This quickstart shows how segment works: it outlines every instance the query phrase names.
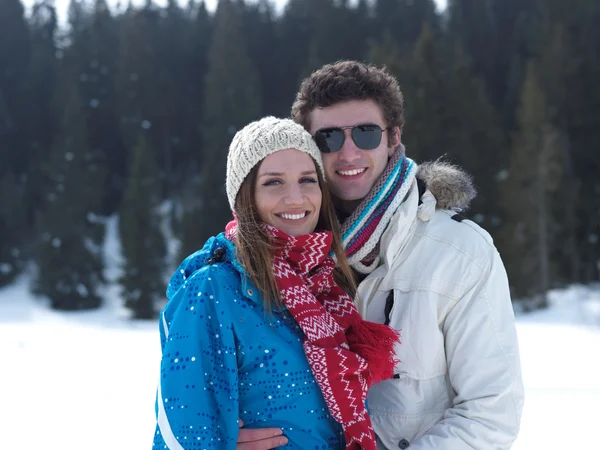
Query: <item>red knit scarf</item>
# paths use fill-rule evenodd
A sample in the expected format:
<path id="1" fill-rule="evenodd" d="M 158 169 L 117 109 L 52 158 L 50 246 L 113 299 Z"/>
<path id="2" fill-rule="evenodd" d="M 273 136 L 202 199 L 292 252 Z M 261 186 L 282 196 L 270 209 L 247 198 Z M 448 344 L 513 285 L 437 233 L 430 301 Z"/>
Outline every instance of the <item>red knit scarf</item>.
<path id="1" fill-rule="evenodd" d="M 332 241 L 332 233 L 324 231 L 293 237 L 271 226 L 264 227 L 272 239 L 274 250 L 272 267 L 282 301 L 305 334 L 303 348 L 312 371 L 332 415 L 343 427 L 347 450 L 376 450 L 375 436 L 365 406 L 368 388 L 375 383 L 392 377 L 395 363 L 394 343 L 399 341 L 398 333 L 389 327 L 363 320 L 352 300 L 335 282 L 333 277 L 334 261 L 328 256 Z M 231 240 L 235 240 L 237 225 L 235 219 L 226 226 L 226 235 Z"/>

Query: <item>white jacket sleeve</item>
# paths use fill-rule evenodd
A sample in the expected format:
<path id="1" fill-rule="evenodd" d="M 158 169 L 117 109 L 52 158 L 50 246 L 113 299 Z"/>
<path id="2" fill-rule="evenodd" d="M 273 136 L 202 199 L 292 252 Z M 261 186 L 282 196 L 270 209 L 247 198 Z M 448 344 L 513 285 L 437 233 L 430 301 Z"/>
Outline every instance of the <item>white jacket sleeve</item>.
<path id="1" fill-rule="evenodd" d="M 473 269 L 477 273 L 469 291 L 460 299 L 448 314 L 443 325 L 449 379 L 456 394 L 452 407 L 447 410 L 443 419 L 422 436 L 410 443 L 410 450 L 463 450 L 472 449 L 499 450 L 509 449 L 518 434 L 524 398 L 516 329 L 505 269 L 496 248 L 490 247 L 489 259 L 486 266 Z"/>

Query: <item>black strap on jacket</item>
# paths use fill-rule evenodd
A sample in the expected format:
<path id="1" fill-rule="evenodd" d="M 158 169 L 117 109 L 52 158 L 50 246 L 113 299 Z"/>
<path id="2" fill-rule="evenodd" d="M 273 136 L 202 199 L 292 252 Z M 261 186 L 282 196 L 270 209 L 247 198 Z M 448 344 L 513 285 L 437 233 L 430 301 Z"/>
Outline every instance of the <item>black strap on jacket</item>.
<path id="1" fill-rule="evenodd" d="M 418 204 L 420 205 L 422 204 L 422 200 L 421 198 L 425 192 L 427 188 L 426 183 L 421 179 L 417 177 L 417 184 L 418 188 L 419 200 Z"/>
<path id="2" fill-rule="evenodd" d="M 391 290 L 388 295 L 386 299 L 385 307 L 384 312 L 385 316 L 385 320 L 384 324 L 389 326 L 390 318 L 390 314 L 393 307 L 394 301 L 394 292 L 395 291 Z"/>

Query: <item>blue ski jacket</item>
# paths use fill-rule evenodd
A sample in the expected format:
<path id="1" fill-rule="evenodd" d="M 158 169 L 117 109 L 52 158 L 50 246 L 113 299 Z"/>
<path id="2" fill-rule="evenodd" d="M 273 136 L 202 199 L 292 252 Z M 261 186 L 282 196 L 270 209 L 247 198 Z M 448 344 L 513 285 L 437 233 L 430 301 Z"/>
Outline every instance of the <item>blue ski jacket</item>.
<path id="1" fill-rule="evenodd" d="M 345 449 L 342 427 L 332 417 L 308 364 L 302 345 L 304 334 L 286 308 L 274 309 L 270 315 L 265 309 L 260 293 L 248 278 L 236 258 L 234 245 L 221 234 L 206 241 L 204 248 L 185 259 L 170 280 L 167 291 L 168 301 L 159 318 L 162 354 L 156 406 L 157 423 L 152 450 L 211 449 L 235 449 L 238 435 L 238 418 L 242 419 L 247 428 L 279 427 L 290 441 L 282 448 L 297 449 Z"/>

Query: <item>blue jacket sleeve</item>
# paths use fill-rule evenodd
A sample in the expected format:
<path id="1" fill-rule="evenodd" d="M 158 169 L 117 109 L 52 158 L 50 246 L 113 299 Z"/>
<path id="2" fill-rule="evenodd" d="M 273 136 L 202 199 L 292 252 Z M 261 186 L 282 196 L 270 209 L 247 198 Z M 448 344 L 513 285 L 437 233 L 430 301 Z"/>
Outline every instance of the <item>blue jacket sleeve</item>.
<path id="1" fill-rule="evenodd" d="M 202 267 L 183 283 L 160 314 L 159 323 L 161 336 L 162 356 L 156 406 L 157 426 L 154 438 L 154 448 L 175 450 L 204 448 L 215 449 L 235 449 L 238 432 L 239 403 L 238 394 L 238 373 L 235 338 L 232 324 L 230 306 L 232 299 L 231 288 L 236 282 L 235 276 L 221 265 Z"/>

